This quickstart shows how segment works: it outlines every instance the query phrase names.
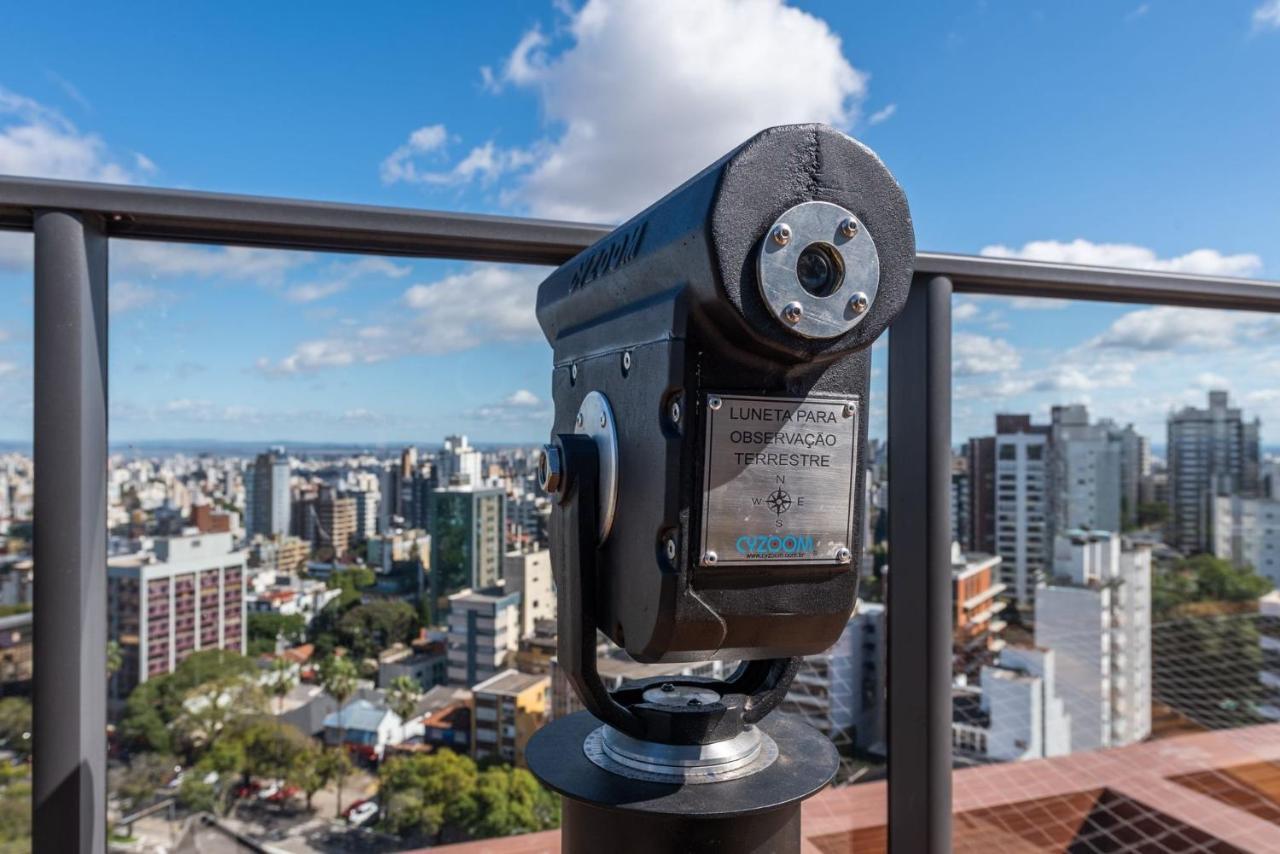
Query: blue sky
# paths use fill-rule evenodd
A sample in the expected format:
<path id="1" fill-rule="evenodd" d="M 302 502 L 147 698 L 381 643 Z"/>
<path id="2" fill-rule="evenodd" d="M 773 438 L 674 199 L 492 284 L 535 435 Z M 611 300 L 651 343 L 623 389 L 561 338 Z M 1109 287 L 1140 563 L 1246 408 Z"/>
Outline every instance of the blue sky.
<path id="1" fill-rule="evenodd" d="M 132 4 L 125 10 L 49 2 L 8 8 L 0 58 L 0 172 L 422 207 L 616 221 L 643 206 L 762 126 L 818 119 L 841 127 L 874 147 L 907 188 L 921 248 L 1280 278 L 1280 1 L 894 4 L 707 0 L 696 4 L 607 2 L 354 6 L 347 4 Z M 459 429 L 482 441 L 538 439 L 545 434 L 550 360 L 530 310 L 541 269 L 119 243 L 112 249 L 112 437 L 429 442 Z M 1138 423 L 1160 444 L 1168 406 L 1202 399 L 1207 386 L 1226 386 L 1264 420 L 1264 438 L 1280 443 L 1280 324 L 1269 317 L 1121 306 L 962 298 L 957 299 L 955 436 L 989 431 L 994 410 L 1045 413 L 1054 402 L 1088 402 L 1096 414 Z M 29 237 L 0 239 L 0 438 L 29 438 L 31 369 Z"/>

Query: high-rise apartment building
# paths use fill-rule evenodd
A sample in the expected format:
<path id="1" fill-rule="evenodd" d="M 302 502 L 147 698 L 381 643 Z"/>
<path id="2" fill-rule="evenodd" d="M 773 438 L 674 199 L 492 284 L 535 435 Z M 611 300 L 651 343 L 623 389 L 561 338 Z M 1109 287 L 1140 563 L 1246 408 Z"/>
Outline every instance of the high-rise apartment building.
<path id="1" fill-rule="evenodd" d="M 964 550 L 972 550 L 972 510 L 971 506 L 972 492 L 967 456 L 962 455 L 953 457 L 952 462 L 950 497 L 952 533 L 952 543 L 959 543 Z"/>
<path id="2" fill-rule="evenodd" d="M 431 555 L 430 568 L 432 595 L 436 601 L 465 589 L 479 589 L 494 586 L 502 579 L 502 563 L 505 550 L 505 494 L 499 489 L 480 489 L 468 486 L 453 486 L 436 489 L 431 494 Z"/>
<path id="3" fill-rule="evenodd" d="M 1089 424 L 1088 410 L 1082 405 L 1052 406 L 1050 494 L 1052 513 L 1052 532 L 1084 528 L 1119 531 L 1122 524 L 1121 441 L 1106 424 Z"/>
<path id="4" fill-rule="evenodd" d="M 537 621 L 544 620 L 555 621 L 557 613 L 555 589 L 549 550 L 542 549 L 528 552 L 510 552 L 504 556 L 504 590 L 520 593 L 520 638 L 534 635 Z"/>
<path id="5" fill-rule="evenodd" d="M 549 705 L 550 679 L 548 675 L 534 675 L 509 669 L 473 686 L 472 749 L 476 760 L 496 759 L 525 768 L 525 748 L 532 735 L 545 723 Z"/>
<path id="6" fill-rule="evenodd" d="M 281 448 L 276 448 L 258 455 L 251 469 L 248 488 L 246 492 L 248 530 L 250 534 L 261 534 L 265 536 L 285 535 L 290 533 L 291 499 L 289 481 L 290 472 L 288 459 Z"/>
<path id="7" fill-rule="evenodd" d="M 1168 416 L 1168 466 L 1171 512 L 1168 543 L 1185 553 L 1198 553 L 1210 550 L 1210 499 L 1215 496 L 1237 495 L 1255 498 L 1259 493 L 1259 420 L 1245 422 L 1241 409 L 1229 406 L 1227 391 L 1210 391 L 1208 408 L 1185 407 Z"/>
<path id="8" fill-rule="evenodd" d="M 1054 583 L 1041 589 L 1036 600 L 1035 645 L 1055 651 L 1058 688 L 1070 720 L 1072 752 L 1131 744 L 1145 738 L 1151 732 L 1151 554 L 1148 545 L 1131 546 L 1114 533 L 1095 531 L 1069 531 L 1058 537 L 1055 544 Z"/>
<path id="9" fill-rule="evenodd" d="M 996 465 L 995 436 L 970 438 L 966 450 L 966 457 L 970 495 L 968 503 L 970 516 L 969 521 L 970 532 L 968 540 L 960 539 L 965 550 L 989 554 L 996 554 L 995 525 L 995 501 Z"/>
<path id="10" fill-rule="evenodd" d="M 336 559 L 350 550 L 353 537 L 357 529 L 357 500 L 352 497 L 340 497 L 326 489 L 309 505 L 309 511 L 312 515 L 312 541 L 316 549 L 330 547 L 333 551 L 333 558 Z"/>
<path id="11" fill-rule="evenodd" d="M 112 679 L 112 695 L 120 700 L 142 681 L 171 672 L 193 652 L 217 648 L 245 652 L 245 576 L 246 552 L 233 550 L 232 534 L 220 533 L 157 539 L 154 555 L 135 554 L 108 559 L 108 607 L 109 637 L 119 644 L 123 663 Z"/>
<path id="12" fill-rule="evenodd" d="M 449 597 L 449 612 L 447 628 L 447 673 L 450 684 L 470 687 L 488 679 L 505 669 L 509 656 L 513 656 L 518 647 L 520 632 L 520 594 L 506 591 L 501 586 L 488 589 L 458 593 Z"/>
<path id="13" fill-rule="evenodd" d="M 1121 497 L 1121 523 L 1123 528 L 1127 529 L 1138 524 L 1138 508 L 1144 501 L 1143 488 L 1151 473 L 1150 440 L 1136 431 L 1132 424 L 1120 427 L 1110 420 L 1102 420 L 1102 424 L 1119 444 L 1120 489 Z"/>
<path id="14" fill-rule="evenodd" d="M 1043 580 L 1049 563 L 1051 548 L 1051 523 L 1049 497 L 1051 425 L 1032 425 L 1030 415 L 996 415 L 995 447 L 995 550 L 1001 559 L 1001 582 L 1006 585 L 1020 609 L 1028 612 L 1034 601 L 1037 587 Z"/>
<path id="15" fill-rule="evenodd" d="M 1211 550 L 1215 556 L 1230 560 L 1238 566 L 1250 566 L 1258 573 L 1270 579 L 1275 586 L 1280 587 L 1280 498 L 1243 498 L 1239 496 L 1218 496 L 1212 498 L 1211 533 Z"/>
<path id="16" fill-rule="evenodd" d="M 355 527 L 353 535 L 357 542 L 365 541 L 375 536 L 379 530 L 379 508 L 381 496 L 379 492 L 367 490 L 354 490 L 346 496 L 355 500 Z"/>
<path id="17" fill-rule="evenodd" d="M 436 458 L 437 482 L 442 487 L 453 485 L 469 485 L 479 488 L 483 483 L 482 455 L 478 450 L 470 446 L 466 436 L 455 435 L 446 437 L 442 449 Z"/>
<path id="18" fill-rule="evenodd" d="M 1054 650 L 1027 646 L 1009 646 L 1001 652 L 998 663 L 982 666 L 978 685 L 957 687 L 953 692 L 952 746 L 955 758 L 961 762 L 1009 762 L 1064 755 L 1070 752 L 1069 716 L 1057 689 Z"/>

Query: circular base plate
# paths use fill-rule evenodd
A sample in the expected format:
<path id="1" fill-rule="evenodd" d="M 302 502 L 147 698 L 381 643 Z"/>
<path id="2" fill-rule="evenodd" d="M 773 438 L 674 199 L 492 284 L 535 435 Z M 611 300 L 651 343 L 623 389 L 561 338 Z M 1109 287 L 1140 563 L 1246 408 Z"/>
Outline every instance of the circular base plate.
<path id="1" fill-rule="evenodd" d="M 647 742 L 629 737 L 607 726 L 601 726 L 589 734 L 583 748 L 586 755 L 596 765 L 610 772 L 632 779 L 663 783 L 708 784 L 742 778 L 763 771 L 778 757 L 778 748 L 773 739 L 753 726 L 731 741 L 708 745 L 678 746 Z"/>
<path id="2" fill-rule="evenodd" d="M 633 780 L 607 771 L 593 763 L 583 751 L 587 738 L 602 723 L 585 711 L 556 720 L 536 733 L 526 747 L 526 761 L 531 771 L 547 786 L 567 797 L 604 808 L 659 815 L 713 817 L 729 817 L 771 810 L 807 798 L 823 788 L 833 778 L 838 766 L 838 755 L 830 741 L 806 724 L 776 713 L 756 725 L 776 742 L 779 756 L 766 768 L 748 777 L 705 785 L 693 785 Z"/>

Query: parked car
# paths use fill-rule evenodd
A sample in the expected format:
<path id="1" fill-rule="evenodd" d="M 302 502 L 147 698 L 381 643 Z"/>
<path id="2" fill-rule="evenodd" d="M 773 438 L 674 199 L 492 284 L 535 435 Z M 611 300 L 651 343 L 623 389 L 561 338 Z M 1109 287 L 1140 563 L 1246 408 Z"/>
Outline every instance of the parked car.
<path id="1" fill-rule="evenodd" d="M 379 811 L 377 804 L 372 801 L 364 801 L 352 807 L 347 813 L 347 821 L 353 826 L 362 826 L 372 821 L 377 815 Z"/>

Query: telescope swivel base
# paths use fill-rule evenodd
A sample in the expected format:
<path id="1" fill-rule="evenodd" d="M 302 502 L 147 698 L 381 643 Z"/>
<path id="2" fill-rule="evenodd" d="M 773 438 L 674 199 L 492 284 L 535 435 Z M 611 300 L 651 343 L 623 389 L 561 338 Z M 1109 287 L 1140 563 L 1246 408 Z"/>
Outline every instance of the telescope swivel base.
<path id="1" fill-rule="evenodd" d="M 838 756 L 829 739 L 799 721 L 780 715 L 768 716 L 757 725 L 763 736 L 776 743 L 777 757 L 765 767 L 748 776 L 693 785 L 637 779 L 607 770 L 586 755 L 589 740 L 602 724 L 585 711 L 552 722 L 534 735 L 525 750 L 528 767 L 542 782 L 562 795 L 561 851 L 567 854 L 607 851 L 611 854 L 732 851 L 736 854 L 797 854 L 801 849 L 801 802 L 827 785 L 837 770 Z"/>

